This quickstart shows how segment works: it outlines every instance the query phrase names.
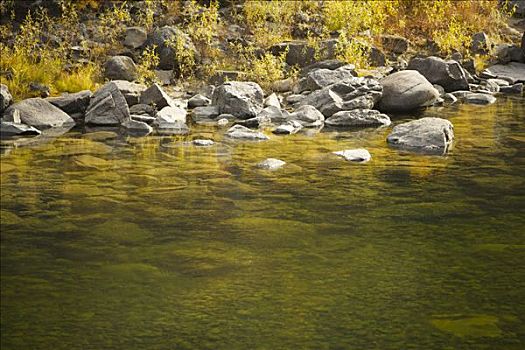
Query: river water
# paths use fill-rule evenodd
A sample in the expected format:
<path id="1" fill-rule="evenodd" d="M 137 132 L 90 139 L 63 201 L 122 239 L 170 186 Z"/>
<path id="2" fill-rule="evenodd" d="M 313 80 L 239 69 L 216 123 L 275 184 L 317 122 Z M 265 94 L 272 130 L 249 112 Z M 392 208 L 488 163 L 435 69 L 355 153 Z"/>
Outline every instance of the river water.
<path id="1" fill-rule="evenodd" d="M 484 107 L 463 105 L 429 109 L 420 115 L 393 117 L 394 125 L 414 117 L 437 116 L 449 119 L 455 126 L 455 143 L 447 156 L 416 155 L 389 148 L 385 140 L 390 128 L 335 131 L 279 137 L 261 143 L 227 142 L 211 127 L 197 127 L 191 136 L 133 138 L 102 132 L 71 131 L 51 141 L 4 150 L 1 160 L 1 349 L 501 349 L 525 349 L 525 102 L 522 98 L 499 98 L 496 104 Z M 329 152 L 358 147 L 368 148 L 373 160 L 364 164 L 349 163 Z M 273 172 L 256 169 L 253 165 L 269 156 L 287 161 L 285 168 Z M 200 148 L 187 144 L 188 139 L 211 137 L 218 142 L 212 147 Z"/>

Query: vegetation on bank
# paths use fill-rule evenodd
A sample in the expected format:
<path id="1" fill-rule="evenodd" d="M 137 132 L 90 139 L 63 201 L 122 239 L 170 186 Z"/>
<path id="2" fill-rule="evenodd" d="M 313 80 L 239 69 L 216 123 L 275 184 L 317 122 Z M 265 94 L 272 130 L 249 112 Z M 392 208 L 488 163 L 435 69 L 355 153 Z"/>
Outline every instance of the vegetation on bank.
<path id="1" fill-rule="evenodd" d="M 395 34 L 407 38 L 418 52 L 423 52 L 430 46 L 437 47 L 445 57 L 456 51 L 467 57 L 473 57 L 470 51 L 471 35 L 484 30 L 496 42 L 503 39 L 504 31 L 510 11 L 498 1 L 486 0 L 442 1 L 406 0 L 372 1 L 256 1 L 234 2 L 210 0 L 200 1 L 145 0 L 141 2 L 97 0 L 54 0 L 60 7 L 58 15 L 52 14 L 45 8 L 29 11 L 21 22 L 16 21 L 15 1 L 3 1 L 0 6 L 2 16 L 12 18 L 0 26 L 0 71 L 2 83 L 6 84 L 16 99 L 37 95 L 40 91 L 31 91 L 30 85 L 36 83 L 49 86 L 52 94 L 96 88 L 103 80 L 100 68 L 107 57 L 123 51 L 122 36 L 127 26 L 143 26 L 150 32 L 155 26 L 176 25 L 190 36 L 200 56 L 200 61 L 179 42 L 170 43 L 177 49 L 177 71 L 182 81 L 208 78 L 220 69 L 241 70 L 247 79 L 257 81 L 264 87 L 269 87 L 271 82 L 294 75 L 297 71 L 285 65 L 285 54 L 274 56 L 266 50 L 273 44 L 296 39 L 306 40 L 320 57 L 322 41 L 332 38 L 338 39 L 335 56 L 361 68 L 369 68 L 369 52 L 371 47 L 381 48 L 380 34 Z M 138 60 L 140 80 L 145 82 L 155 80 L 154 69 L 158 63 L 158 57 L 151 48 L 143 50 Z M 242 39 L 233 42 L 226 40 L 233 25 L 238 26 Z M 475 57 L 476 61 L 483 62 L 490 58 L 490 51 L 487 55 Z M 86 36 L 86 26 L 91 34 Z M 228 5 L 230 10 L 222 13 Z"/>

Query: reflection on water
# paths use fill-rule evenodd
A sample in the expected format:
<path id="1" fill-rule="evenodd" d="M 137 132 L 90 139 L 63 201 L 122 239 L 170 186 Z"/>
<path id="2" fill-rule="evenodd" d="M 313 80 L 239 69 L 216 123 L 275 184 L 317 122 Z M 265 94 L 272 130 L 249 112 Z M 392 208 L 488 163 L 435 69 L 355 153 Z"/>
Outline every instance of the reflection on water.
<path id="1" fill-rule="evenodd" d="M 462 106 L 425 111 L 425 116 L 447 117 L 455 126 L 456 144 L 446 157 L 413 155 L 388 148 L 385 139 L 390 128 L 355 131 L 325 131 L 314 136 L 302 134 L 273 138 L 263 143 L 230 143 L 211 127 L 202 127 L 186 138 L 157 137 L 131 138 L 108 131 L 84 134 L 74 130 L 50 141 L 7 150 L 1 159 L 1 349 L 434 349 L 524 349 L 525 339 L 525 205 L 524 200 L 525 102 L 521 99 L 502 99 L 492 107 Z M 351 164 L 329 153 L 357 146 L 369 149 L 373 159 L 365 164 Z M 288 163 L 283 169 L 269 173 L 253 166 L 267 157 L 280 158 Z M 218 143 L 200 149 L 189 144 L 187 140 L 212 137 Z M 398 115 L 395 124 L 407 118 Z"/>

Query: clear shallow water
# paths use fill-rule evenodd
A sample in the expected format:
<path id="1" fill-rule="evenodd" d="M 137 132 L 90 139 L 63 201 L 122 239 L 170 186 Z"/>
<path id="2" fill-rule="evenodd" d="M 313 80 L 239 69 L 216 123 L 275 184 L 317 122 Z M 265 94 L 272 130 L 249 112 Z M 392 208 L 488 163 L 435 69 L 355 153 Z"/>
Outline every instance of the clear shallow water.
<path id="1" fill-rule="evenodd" d="M 51 142 L 6 151 L 1 159 L 1 348 L 12 349 L 523 349 L 525 345 L 525 103 L 523 99 L 502 99 L 488 107 L 464 106 L 426 111 L 424 115 L 445 117 L 453 121 L 457 141 L 447 157 L 412 155 L 388 148 L 385 139 L 389 129 L 336 132 L 278 137 L 263 143 L 226 143 L 210 128 L 201 127 L 188 138 L 131 138 L 70 132 Z M 366 147 L 374 157 L 368 164 L 351 164 L 329 153 L 354 147 Z M 255 169 L 253 165 L 270 156 L 288 161 L 288 167 L 272 173 Z M 197 148 L 182 141 L 209 136 L 220 142 L 211 148 Z M 395 124 L 407 118 L 396 117 Z"/>

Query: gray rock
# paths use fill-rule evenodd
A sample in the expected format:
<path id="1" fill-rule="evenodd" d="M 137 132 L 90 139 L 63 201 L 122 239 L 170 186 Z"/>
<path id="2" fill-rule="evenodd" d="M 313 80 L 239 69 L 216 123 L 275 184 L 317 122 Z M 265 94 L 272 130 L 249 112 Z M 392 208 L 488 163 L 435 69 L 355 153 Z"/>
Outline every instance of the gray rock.
<path id="1" fill-rule="evenodd" d="M 397 125 L 387 137 L 387 142 L 393 146 L 411 151 L 436 154 L 445 154 L 454 138 L 453 125 L 447 120 L 439 118 L 426 117 L 420 119 Z"/>
<path id="2" fill-rule="evenodd" d="M 524 84 L 522 83 L 518 83 L 510 86 L 500 86 L 500 92 L 506 94 L 523 94 L 524 88 L 523 89 Z"/>
<path id="3" fill-rule="evenodd" d="M 449 104 L 453 104 L 457 102 L 458 100 L 458 98 L 454 95 L 450 93 L 446 93 L 443 97 L 444 102 L 445 102 Z"/>
<path id="4" fill-rule="evenodd" d="M 37 135 L 41 134 L 40 130 L 28 125 L 23 124 L 4 121 L 2 120 L 0 123 L 0 135 L 3 136 L 29 135 Z"/>
<path id="5" fill-rule="evenodd" d="M 87 124 L 104 125 L 119 125 L 130 119 L 130 115 L 129 108 L 125 99 L 119 89 L 117 84 L 113 82 L 108 82 L 101 88 L 95 92 L 86 111 L 85 121 Z"/>
<path id="6" fill-rule="evenodd" d="M 171 97 L 163 90 L 161 86 L 155 83 L 147 89 L 143 91 L 140 97 L 140 103 L 142 104 L 153 105 L 159 110 L 167 106 L 171 106 L 176 107 L 175 103 Z"/>
<path id="7" fill-rule="evenodd" d="M 343 110 L 362 109 L 371 109 L 382 95 L 382 86 L 377 80 L 369 78 L 361 78 L 354 77 L 328 86 L 319 90 L 313 92 L 300 101 L 299 105 L 311 105 L 318 109 L 325 117 L 329 117 L 338 112 Z"/>
<path id="8" fill-rule="evenodd" d="M 123 44 L 127 47 L 132 49 L 136 49 L 142 47 L 145 43 L 147 39 L 147 32 L 145 28 L 141 27 L 127 27 L 125 33 L 125 38 Z"/>
<path id="9" fill-rule="evenodd" d="M 12 96 L 8 90 L 7 86 L 3 84 L 0 84 L 0 117 L 4 111 L 10 106 L 13 100 L 12 101 Z"/>
<path id="10" fill-rule="evenodd" d="M 29 90 L 32 92 L 38 92 L 41 98 L 42 97 L 43 98 L 51 96 L 50 95 L 50 87 L 47 85 L 42 84 L 35 82 L 31 82 L 29 85 Z"/>
<path id="11" fill-rule="evenodd" d="M 278 92 L 287 92 L 292 90 L 293 84 L 293 79 L 289 78 L 285 79 L 284 79 L 273 82 L 272 86 L 272 90 Z"/>
<path id="12" fill-rule="evenodd" d="M 179 63 L 178 58 L 177 49 L 175 44 L 178 42 L 182 43 L 182 47 L 185 53 L 189 53 L 194 57 L 197 62 L 200 60 L 200 56 L 189 36 L 176 27 L 168 26 L 163 26 L 165 27 L 157 28 L 150 36 L 146 44 L 148 46 L 155 46 L 155 50 L 158 55 L 160 61 L 158 67 L 160 69 L 167 70 L 176 69 Z"/>
<path id="13" fill-rule="evenodd" d="M 304 67 L 312 64 L 315 60 L 315 49 L 309 46 L 307 42 L 295 41 L 293 42 L 287 42 L 276 44 L 270 47 L 269 50 L 273 55 L 278 56 L 285 53 L 285 60 L 287 64 L 291 66 L 296 65 L 300 67 Z"/>
<path id="14" fill-rule="evenodd" d="M 210 83 L 216 85 L 220 85 L 225 83 L 229 81 L 234 81 L 241 80 L 241 79 L 244 75 L 244 73 L 239 71 L 223 70 L 216 70 L 214 74 L 209 80 Z"/>
<path id="15" fill-rule="evenodd" d="M 263 133 L 251 130 L 248 128 L 241 125 L 235 125 L 226 131 L 225 136 L 233 139 L 248 140 L 261 141 L 270 139 Z"/>
<path id="16" fill-rule="evenodd" d="M 446 92 L 445 91 L 443 87 L 437 84 L 433 84 L 433 87 L 439 92 L 439 96 L 442 97 L 444 96 Z"/>
<path id="17" fill-rule="evenodd" d="M 153 132 L 153 128 L 146 123 L 141 121 L 130 119 L 122 123 L 122 127 L 126 129 L 131 133 L 137 135 L 145 136 Z"/>
<path id="18" fill-rule="evenodd" d="M 131 114 L 131 116 L 130 116 L 132 120 L 143 122 L 149 125 L 155 123 L 153 122 L 157 119 L 147 114 Z"/>
<path id="19" fill-rule="evenodd" d="M 69 114 L 80 113 L 84 114 L 90 102 L 90 100 L 93 94 L 90 90 L 84 90 L 79 92 L 75 93 L 68 94 L 66 93 L 58 97 L 50 97 L 45 100 L 49 102 L 63 111 Z"/>
<path id="20" fill-rule="evenodd" d="M 223 127 L 221 126 L 225 126 L 229 124 L 229 120 L 225 118 L 221 118 L 217 120 L 217 125 Z"/>
<path id="21" fill-rule="evenodd" d="M 489 94 L 479 93 L 469 93 L 464 97 L 464 101 L 465 103 L 482 105 L 486 105 L 494 103 L 497 99 L 495 97 Z"/>
<path id="22" fill-rule="evenodd" d="M 155 110 L 152 106 L 145 104 L 136 104 L 129 107 L 130 113 L 130 114 L 137 115 L 148 115 L 153 116 L 156 114 Z"/>
<path id="23" fill-rule="evenodd" d="M 200 120 L 207 119 L 213 119 L 220 115 L 218 106 L 215 106 L 211 105 L 213 106 L 208 106 L 198 107 L 194 108 L 192 112 L 192 118 L 195 122 Z"/>
<path id="24" fill-rule="evenodd" d="M 2 120 L 7 122 L 11 122 L 17 124 L 22 124 L 22 122 L 20 116 L 20 111 L 16 109 L 12 109 L 8 111 L 6 111 L 6 112 L 1 119 Z"/>
<path id="25" fill-rule="evenodd" d="M 192 142 L 195 146 L 206 147 L 211 146 L 215 143 L 214 142 L 213 140 L 205 139 L 197 139 L 192 141 Z"/>
<path id="26" fill-rule="evenodd" d="M 376 110 L 366 109 L 356 109 L 354 110 L 337 112 L 325 121 L 326 125 L 333 126 L 349 127 L 370 126 L 387 126 L 391 124 L 390 118 L 387 115 L 383 114 Z"/>
<path id="27" fill-rule="evenodd" d="M 272 124 L 271 118 L 267 115 L 263 114 L 256 117 L 240 121 L 238 124 L 245 126 L 249 128 L 262 128 L 268 126 Z"/>
<path id="28" fill-rule="evenodd" d="M 440 58 L 431 56 L 426 58 L 415 58 L 410 61 L 407 69 L 411 70 L 415 70 L 419 72 L 432 84 L 439 84 L 444 88 L 446 92 L 450 92 L 460 90 L 465 90 L 469 87 L 466 73 L 458 62 L 452 60 L 446 61 Z"/>
<path id="29" fill-rule="evenodd" d="M 259 118 L 269 118 L 270 123 L 280 123 L 286 120 L 287 116 L 283 115 L 283 111 L 279 107 L 273 106 L 267 106 L 256 116 Z"/>
<path id="30" fill-rule="evenodd" d="M 268 170 L 276 170 L 282 167 L 287 163 L 279 159 L 273 158 L 268 158 L 263 161 L 259 162 L 256 166 L 258 168 Z"/>
<path id="31" fill-rule="evenodd" d="M 213 93 L 212 104 L 218 106 L 221 114 L 226 113 L 231 114 L 241 119 L 248 119 L 256 116 L 263 108 L 263 102 L 264 94 L 262 89 L 257 83 L 251 82 L 243 82 L 232 81 L 223 84 L 217 87 Z"/>
<path id="32" fill-rule="evenodd" d="M 173 123 L 166 122 L 156 125 L 156 130 L 159 135 L 185 135 L 189 133 L 189 129 L 187 125 L 181 121 L 177 121 Z"/>
<path id="33" fill-rule="evenodd" d="M 144 85 L 131 82 L 124 80 L 114 80 L 113 82 L 115 83 L 120 91 L 124 97 L 129 107 L 133 106 L 138 104 L 140 99 L 141 94 L 146 90 L 146 86 Z"/>
<path id="34" fill-rule="evenodd" d="M 460 90 L 459 91 L 455 91 L 451 93 L 454 96 L 459 99 L 464 99 L 467 95 L 471 93 L 470 91 L 464 90 L 466 91 Z"/>
<path id="35" fill-rule="evenodd" d="M 303 127 L 318 127 L 323 125 L 325 118 L 323 114 L 313 106 L 309 105 L 302 105 L 289 115 L 289 119 L 298 121 Z"/>
<path id="36" fill-rule="evenodd" d="M 169 85 L 172 83 L 174 76 L 174 71 L 172 70 L 154 70 L 155 76 L 160 85 L 164 86 Z"/>
<path id="37" fill-rule="evenodd" d="M 371 156 L 368 150 L 364 149 L 360 148 L 362 149 L 351 149 L 335 152 L 332 153 L 336 155 L 344 158 L 345 160 L 353 162 L 368 162 L 371 158 Z"/>
<path id="38" fill-rule="evenodd" d="M 174 107 L 166 106 L 159 111 L 156 115 L 156 119 L 154 123 L 155 125 L 159 125 L 165 123 L 173 123 L 177 122 L 186 123 L 186 119 L 187 111 L 179 107 Z"/>
<path id="39" fill-rule="evenodd" d="M 479 32 L 472 35 L 471 48 L 472 53 L 477 54 L 487 54 L 489 51 L 489 40 L 488 35 L 484 32 Z"/>
<path id="40" fill-rule="evenodd" d="M 5 110 L 5 115 L 15 115 L 15 110 L 17 110 L 22 123 L 40 129 L 40 130 L 50 128 L 60 127 L 75 124 L 74 120 L 67 114 L 47 101 L 41 98 L 31 98 L 16 103 L 12 105 Z"/>
<path id="41" fill-rule="evenodd" d="M 107 79 L 114 80 L 121 80 L 132 81 L 137 79 L 138 77 L 137 67 L 131 58 L 127 56 L 113 56 L 107 60 L 104 66 L 104 74 Z"/>
<path id="42" fill-rule="evenodd" d="M 408 50 L 409 44 L 408 40 L 405 38 L 400 36 L 390 35 L 382 35 L 381 38 L 382 48 L 389 52 L 392 52 L 396 54 L 402 54 L 406 52 Z"/>
<path id="43" fill-rule="evenodd" d="M 488 73 L 495 77 L 503 79 L 509 81 L 511 84 L 520 83 L 518 82 L 525 83 L 525 64 L 516 62 L 512 62 L 506 65 L 493 65 L 487 69 Z"/>
<path id="44" fill-rule="evenodd" d="M 334 70 L 348 64 L 343 61 L 335 59 L 331 59 L 329 60 L 325 60 L 314 63 L 308 66 L 303 68 L 300 75 L 301 77 L 305 77 L 308 73 L 318 69 L 325 69 Z M 355 65 L 354 68 L 355 70 Z"/>
<path id="45" fill-rule="evenodd" d="M 378 48 L 374 47 L 373 46 L 370 50 L 368 59 L 370 63 L 371 66 L 376 67 L 381 67 L 386 65 L 386 57 L 384 53 Z"/>
<path id="46" fill-rule="evenodd" d="M 510 86 L 510 83 L 508 81 L 501 79 L 497 79 L 498 78 L 494 79 L 487 79 L 487 83 L 488 82 L 494 83 L 501 87 L 502 86 Z"/>
<path id="47" fill-rule="evenodd" d="M 211 100 L 205 96 L 204 96 L 200 94 L 196 94 L 188 100 L 188 108 L 192 108 L 199 107 L 208 106 L 211 102 Z"/>
<path id="48" fill-rule="evenodd" d="M 498 84 L 498 83 L 491 79 L 487 79 L 489 80 L 483 81 L 481 82 L 480 87 L 485 90 L 491 93 L 496 93 L 500 91 L 500 87 Z"/>
<path id="49" fill-rule="evenodd" d="M 298 94 L 294 94 L 286 97 L 286 102 L 293 105 L 302 101 L 305 97 L 306 96 Z"/>
<path id="50" fill-rule="evenodd" d="M 265 98 L 264 101 L 264 107 L 272 106 L 277 108 L 280 109 L 281 107 L 281 105 L 278 96 L 274 93 L 272 93 L 272 94 Z"/>
<path id="51" fill-rule="evenodd" d="M 353 65 L 345 65 L 335 70 L 323 69 L 317 69 L 310 72 L 306 75 L 305 79 L 300 81 L 299 86 L 297 92 L 302 92 L 306 90 L 314 91 L 339 82 L 348 80 L 352 80 L 357 74 Z"/>
<path id="52" fill-rule="evenodd" d="M 275 134 L 294 134 L 298 132 L 298 131 L 302 129 L 302 124 L 295 120 L 290 120 L 285 123 L 278 126 L 272 131 Z"/>
<path id="53" fill-rule="evenodd" d="M 400 112 L 411 111 L 426 106 L 432 105 L 439 97 L 439 93 L 426 78 L 417 71 L 409 70 L 405 70 L 392 74 L 381 80 L 383 87 L 383 95 L 375 107 L 384 112 Z"/>

